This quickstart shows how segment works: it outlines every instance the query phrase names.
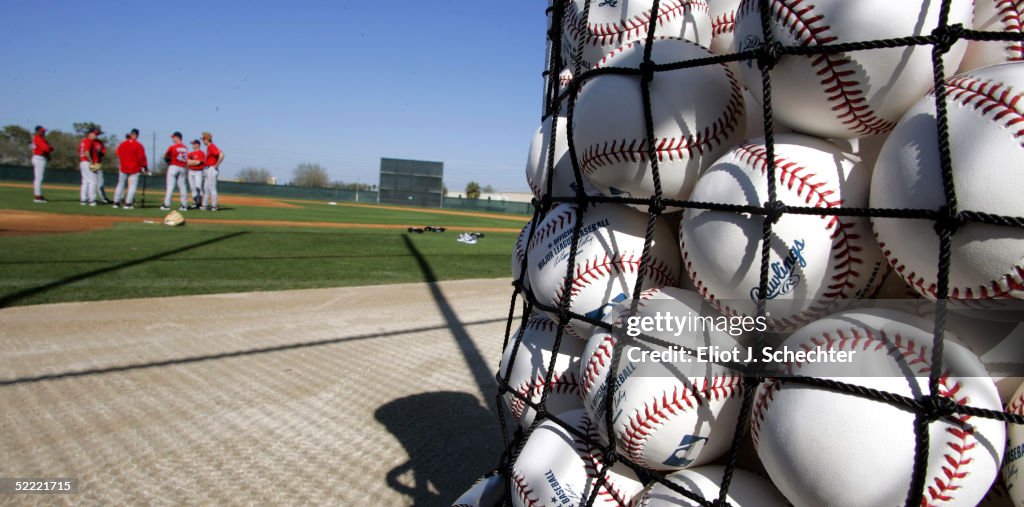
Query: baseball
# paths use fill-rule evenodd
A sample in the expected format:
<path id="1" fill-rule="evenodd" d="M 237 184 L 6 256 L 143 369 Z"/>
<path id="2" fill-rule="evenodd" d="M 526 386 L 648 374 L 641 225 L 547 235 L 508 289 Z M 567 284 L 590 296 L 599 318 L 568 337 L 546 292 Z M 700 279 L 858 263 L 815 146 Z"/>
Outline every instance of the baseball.
<path id="1" fill-rule="evenodd" d="M 1024 32 L 1024 3 L 1019 0 L 974 0 L 974 18 L 973 29 L 981 31 L 1008 32 L 1018 34 Z M 960 72 L 965 72 L 996 64 L 1024 60 L 1024 45 L 1019 41 L 968 41 L 967 49 L 960 66 Z"/>
<path id="2" fill-rule="evenodd" d="M 828 505 L 862 506 L 903 505 L 907 499 L 915 455 L 914 412 L 880 400 L 787 382 L 785 378 L 770 378 L 758 388 L 751 414 L 751 430 L 756 449 L 770 477 L 787 499 L 798 507 Z M 872 309 L 841 312 L 817 321 L 795 332 L 782 344 L 790 350 L 823 353 L 847 352 L 849 360 L 792 362 L 775 365 L 794 374 L 832 380 L 912 398 L 927 395 L 933 337 L 932 322 L 893 310 Z M 924 501 L 927 505 L 975 505 L 982 499 L 997 476 L 1004 449 L 1006 426 L 1000 421 L 954 413 L 954 422 L 944 418 L 930 424 Z M 977 357 L 950 335 L 944 342 L 940 395 L 960 404 L 997 411 L 1001 407 L 995 386 Z"/>
<path id="3" fill-rule="evenodd" d="M 535 229 L 530 250 L 527 254 L 528 274 L 533 292 L 539 302 L 557 308 L 562 299 L 567 273 L 571 276 L 569 310 L 599 321 L 614 303 L 631 298 L 637 281 L 649 216 L 622 204 L 595 204 L 586 206 L 574 264 L 573 272 L 568 272 L 573 235 L 577 220 L 577 204 L 563 203 L 553 207 Z M 675 285 L 679 279 L 680 261 L 674 235 L 664 220 L 659 220 L 655 228 L 647 270 L 642 289 Z M 568 331 L 582 340 L 589 339 L 594 326 L 574 318 Z M 558 319 L 554 313 L 550 313 L 553 319 Z"/>
<path id="4" fill-rule="evenodd" d="M 711 23 L 712 38 L 709 48 L 715 55 L 728 55 L 736 52 L 735 40 L 734 36 L 736 20 L 736 10 L 741 0 L 708 0 Z M 727 65 L 734 74 L 739 74 L 738 62 L 729 62 Z"/>
<path id="5" fill-rule="evenodd" d="M 775 330 L 793 329 L 813 320 L 846 299 L 857 299 L 869 297 L 884 274 L 881 253 L 872 238 L 868 219 L 856 217 L 785 214 L 773 227 L 766 301 L 769 322 Z M 687 209 L 681 224 L 680 243 L 684 265 L 699 292 L 727 315 L 756 316 L 760 273 L 760 259 L 763 216 L 697 209 Z M 842 152 L 831 142 L 795 134 L 778 135 L 775 147 L 775 173 L 777 198 L 789 206 L 829 208 L 866 207 L 870 173 L 856 157 Z M 742 142 L 707 170 L 698 181 L 691 199 L 695 201 L 759 206 L 768 201 L 767 157 L 762 138 Z"/>
<path id="6" fill-rule="evenodd" d="M 545 403 L 546 411 L 556 415 L 571 410 L 582 408 L 579 392 L 579 363 L 583 348 L 583 342 L 564 334 L 556 354 L 554 349 L 557 327 L 556 323 L 541 315 L 533 315 L 515 334 L 511 335 L 502 356 L 499 367 L 499 375 L 503 380 L 507 375 L 510 392 L 504 393 L 502 397 L 512 416 L 524 428 L 531 426 L 537 412 L 512 392 L 522 396 L 534 403 L 539 403 L 546 389 L 548 393 Z M 545 382 L 553 353 L 556 357 L 550 383 Z M 518 346 L 516 340 L 521 335 Z"/>
<path id="7" fill-rule="evenodd" d="M 539 199 L 548 193 L 548 172 L 553 171 L 554 176 L 550 192 L 553 197 L 571 197 L 576 195 L 577 185 L 569 151 L 567 135 L 567 118 L 564 116 L 566 112 L 563 106 L 562 115 L 557 117 L 553 116 L 546 118 L 533 136 L 530 146 L 526 167 L 526 174 L 527 182 L 535 197 Z M 549 157 L 552 123 L 556 123 L 555 134 L 555 143 L 553 157 L 553 168 L 549 169 Z M 582 178 L 584 191 L 588 196 L 600 194 L 587 182 L 586 178 Z"/>
<path id="8" fill-rule="evenodd" d="M 877 134 L 891 130 L 906 110 L 933 87 L 932 48 L 926 45 L 891 49 L 808 56 L 784 55 L 772 71 L 772 101 L 776 118 L 795 130 L 825 138 L 849 138 Z M 937 27 L 941 1 L 928 2 L 876 0 L 818 0 L 812 3 L 801 0 L 769 0 L 772 34 L 778 42 L 788 46 L 807 46 L 887 39 L 929 34 Z M 755 49 L 764 42 L 758 0 L 743 0 L 737 11 L 735 39 L 739 51 Z M 752 59 L 740 63 L 742 80 L 760 102 L 763 95 L 760 69 Z M 948 23 L 971 26 L 973 0 L 952 0 Z M 966 47 L 966 41 L 960 40 L 943 58 L 946 70 L 957 69 Z"/>
<path id="9" fill-rule="evenodd" d="M 946 83 L 953 177 L 959 209 L 1013 216 L 1024 216 L 1024 202 L 1017 191 L 1024 185 L 1024 136 L 1017 124 L 1024 109 L 1024 63 L 1008 63 L 952 77 Z M 884 145 L 878 159 L 871 184 L 870 207 L 877 208 L 940 209 L 945 203 L 939 161 L 933 97 L 931 93 L 911 108 Z M 958 229 L 952 240 L 949 298 L 961 302 L 1024 298 L 1024 230 L 969 222 Z M 921 294 L 932 299 L 936 298 L 939 242 L 932 221 L 885 218 L 872 218 L 874 231 L 887 261 L 906 282 Z"/>
<path id="10" fill-rule="evenodd" d="M 590 2 L 589 19 L 583 19 L 585 0 L 572 0 L 567 3 L 563 21 L 563 59 L 569 67 L 576 68 L 576 55 L 582 45 L 580 67 L 583 71 L 591 68 L 608 53 L 615 49 L 634 41 L 642 41 L 646 39 L 652 16 L 653 0 Z M 662 0 L 656 18 L 655 36 L 683 38 L 707 48 L 711 42 L 711 20 L 706 0 Z"/>
<path id="11" fill-rule="evenodd" d="M 580 365 L 581 390 L 584 406 L 597 427 L 604 443 L 608 443 L 605 426 L 610 378 L 615 380 L 616 390 L 610 409 L 614 415 L 612 422 L 618 452 L 631 461 L 648 469 L 675 470 L 702 465 L 720 456 L 729 448 L 738 425 L 738 414 L 742 404 L 743 380 L 741 375 L 706 358 L 684 356 L 654 359 L 644 351 L 672 354 L 673 350 L 644 342 L 623 345 L 617 371 L 611 372 L 613 349 L 621 335 L 607 333 L 602 329 L 593 335 L 585 348 Z M 713 322 L 718 313 L 707 305 L 697 293 L 670 287 L 644 291 L 635 315 L 630 314 L 626 301 L 616 308 L 614 320 L 630 337 L 636 331 L 681 347 L 692 349 L 732 351 L 738 349 L 737 340 L 724 329 L 705 324 L 701 319 L 707 317 Z M 660 316 L 687 322 L 670 330 L 659 327 L 657 332 L 637 326 L 646 319 L 653 323 Z"/>
<path id="12" fill-rule="evenodd" d="M 788 505 L 786 501 L 770 482 L 752 473 L 739 469 L 734 469 L 732 480 L 725 498 L 732 507 L 783 507 Z M 666 476 L 664 480 L 699 496 L 709 503 L 719 499 L 725 467 L 719 466 L 707 466 L 674 472 Z M 637 501 L 637 507 L 666 507 L 670 506 L 689 507 L 698 507 L 702 504 L 678 493 L 663 484 L 655 482 L 644 491 Z"/>
<path id="13" fill-rule="evenodd" d="M 607 506 L 626 507 L 632 505 L 632 500 L 643 488 L 634 472 L 620 463 L 612 466 L 605 475 L 605 481 L 598 486 L 597 476 L 604 467 L 600 450 L 592 446 L 590 442 L 597 440 L 596 429 L 582 409 L 563 414 L 561 418 L 589 438 L 582 440 L 551 420 L 543 421 L 530 435 L 513 465 L 511 481 L 513 505 L 518 507 L 573 506 L 584 505 L 596 491 L 595 506 Z"/>
<path id="14" fill-rule="evenodd" d="M 454 501 L 452 507 L 498 507 L 501 503 L 505 496 L 503 491 L 505 483 L 503 476 L 499 474 L 495 474 L 481 479 Z"/>
<path id="15" fill-rule="evenodd" d="M 1019 470 L 1024 466 L 1024 431 L 1024 425 L 1010 424 L 1008 430 L 1008 446 L 1006 459 L 1002 471 L 1002 475 L 1013 504 L 1018 507 L 1024 507 L 1024 478 Z M 1022 384 L 1015 394 L 1013 399 L 1006 407 L 1006 411 L 1019 415 L 1024 415 L 1024 384 Z"/>
<path id="16" fill-rule="evenodd" d="M 743 96 L 738 82 L 724 64 L 657 72 L 650 86 L 655 146 L 663 195 L 667 198 L 687 199 L 701 170 L 707 167 L 742 138 L 745 125 L 745 110 Z M 607 74 L 593 77 L 583 84 L 578 94 L 574 118 L 574 141 L 580 170 L 603 195 L 646 198 L 655 194 L 654 177 L 650 162 L 640 77 Z M 692 42 L 676 38 L 658 38 L 653 41 L 652 59 L 659 64 L 713 56 L 708 50 Z M 602 59 L 596 68 L 613 67 L 639 68 L 643 58 L 644 44 L 636 41 L 617 49 Z"/>

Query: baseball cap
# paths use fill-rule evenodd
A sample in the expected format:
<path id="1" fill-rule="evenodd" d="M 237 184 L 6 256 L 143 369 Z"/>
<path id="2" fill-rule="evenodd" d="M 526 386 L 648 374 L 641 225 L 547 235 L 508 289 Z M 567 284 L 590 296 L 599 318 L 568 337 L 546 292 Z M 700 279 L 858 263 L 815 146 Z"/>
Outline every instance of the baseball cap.
<path id="1" fill-rule="evenodd" d="M 94 127 L 90 132 L 90 133 L 94 133 L 97 135 L 102 135 L 103 133 L 102 129 L 99 127 Z"/>
<path id="2" fill-rule="evenodd" d="M 42 126 L 37 125 L 34 130 L 38 133 L 44 133 L 48 130 Z"/>
<path id="3" fill-rule="evenodd" d="M 129 132 L 130 134 L 139 135 L 140 132 L 139 131 L 137 128 L 134 128 Z"/>
<path id="4" fill-rule="evenodd" d="M 182 138 L 183 136 L 181 132 L 177 131 L 175 131 L 172 135 L 173 137 Z"/>
<path id="5" fill-rule="evenodd" d="M 191 145 L 192 144 L 196 145 L 201 144 L 199 140 L 197 139 L 195 139 L 191 141 Z"/>

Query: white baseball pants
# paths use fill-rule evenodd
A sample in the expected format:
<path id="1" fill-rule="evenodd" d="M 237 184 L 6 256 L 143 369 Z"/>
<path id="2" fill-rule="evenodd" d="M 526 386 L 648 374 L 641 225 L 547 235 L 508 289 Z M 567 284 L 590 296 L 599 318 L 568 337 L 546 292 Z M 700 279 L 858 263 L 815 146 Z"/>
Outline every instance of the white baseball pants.
<path id="1" fill-rule="evenodd" d="M 188 170 L 188 181 L 191 188 L 192 200 L 198 204 L 199 202 L 198 198 L 203 195 L 204 177 L 204 170 Z"/>
<path id="2" fill-rule="evenodd" d="M 85 202 L 92 203 L 96 202 L 97 185 L 96 184 L 96 174 L 90 168 L 90 162 L 86 161 L 81 161 L 79 166 L 82 180 L 80 194 L 80 201 Z"/>
<path id="3" fill-rule="evenodd" d="M 168 167 L 166 178 L 166 190 L 164 202 L 164 207 L 170 207 L 175 186 L 177 184 L 181 206 L 187 206 L 188 191 L 186 183 L 185 168 L 178 166 L 172 165 Z"/>
<path id="4" fill-rule="evenodd" d="M 96 196 L 98 200 L 106 200 L 104 185 L 104 181 L 103 170 L 95 171 L 96 187 Z"/>
<path id="5" fill-rule="evenodd" d="M 218 170 L 214 167 L 208 167 L 203 170 L 204 176 L 204 188 L 202 205 L 205 207 L 218 207 L 217 184 Z"/>
<path id="6" fill-rule="evenodd" d="M 138 185 L 140 173 L 131 174 L 131 175 L 119 172 L 118 182 L 114 194 L 114 202 L 117 203 L 131 204 L 134 202 L 134 198 Z M 127 182 L 127 193 L 125 196 L 125 188 Z M 126 198 L 122 202 L 122 195 Z"/>
<path id="7" fill-rule="evenodd" d="M 47 160 L 44 156 L 34 155 L 31 160 L 34 172 L 34 180 L 33 184 L 34 196 L 41 196 L 42 192 L 41 187 L 47 162 Z"/>

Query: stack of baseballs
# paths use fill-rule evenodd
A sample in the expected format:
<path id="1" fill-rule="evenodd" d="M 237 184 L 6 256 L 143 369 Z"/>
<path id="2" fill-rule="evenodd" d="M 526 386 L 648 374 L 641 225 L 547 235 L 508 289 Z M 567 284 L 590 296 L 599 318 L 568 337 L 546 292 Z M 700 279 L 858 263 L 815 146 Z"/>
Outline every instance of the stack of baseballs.
<path id="1" fill-rule="evenodd" d="M 783 55 L 770 71 L 774 128 L 771 150 L 763 136 L 764 81 L 757 61 L 743 60 L 685 68 L 658 67 L 644 95 L 641 74 L 600 69 L 641 69 L 646 55 L 658 66 L 761 48 L 765 17 L 773 40 L 788 46 L 813 46 L 931 35 L 946 3 L 948 23 L 981 30 L 1024 33 L 1024 1 L 1014 0 L 812 0 L 662 0 L 652 13 L 653 1 L 566 0 L 548 11 L 562 18 L 560 91 L 572 90 L 534 134 L 526 166 L 526 177 L 537 198 L 584 195 L 635 198 L 630 204 L 555 204 L 516 240 L 512 273 L 539 308 L 509 340 L 498 371 L 508 388 L 501 402 L 526 433 L 524 445 L 507 471 L 511 502 L 515 505 L 692 505 L 722 497 L 734 505 L 904 505 L 917 455 L 914 410 L 889 402 L 806 385 L 786 379 L 789 374 L 822 378 L 913 399 L 929 395 L 935 313 L 923 307 L 939 294 L 939 240 L 933 220 L 857 216 L 840 210 L 855 208 L 938 210 L 948 203 L 936 116 L 932 46 L 923 45 L 809 56 Z M 1022 42 L 960 42 L 942 53 L 952 182 L 957 209 L 1024 218 L 1024 68 Z M 1024 480 L 1018 474 L 1024 449 L 1023 427 L 957 412 L 928 424 L 929 445 L 924 463 L 924 505 L 978 505 L 1002 475 L 1007 499 L 1024 507 Z M 952 406 L 1024 413 L 1024 393 L 1015 352 L 1024 312 L 951 315 L 944 343 L 938 393 Z M 952 235 L 947 299 L 976 306 L 1024 299 L 1024 229 L 967 222 Z M 763 319 L 776 348 L 858 356 L 846 363 L 789 360 L 752 393 L 739 370 L 721 362 L 657 361 L 679 348 L 759 353 L 753 333 L 702 329 L 645 329 L 642 340 L 627 332 L 631 324 L 669 313 L 711 319 Z M 781 214 L 764 246 L 765 214 L 721 210 L 763 208 L 772 199 L 805 212 Z M 725 456 L 738 439 L 740 467 L 722 494 Z M 672 202 L 649 230 L 648 201 L 657 191 Z M 878 298 L 921 299 L 893 307 L 848 303 Z M 747 426 L 739 423 L 745 397 L 753 401 Z M 768 255 L 767 287 L 761 287 L 763 251 Z M 580 318 L 558 321 L 562 304 Z M 549 420 L 536 417 L 541 401 Z"/>

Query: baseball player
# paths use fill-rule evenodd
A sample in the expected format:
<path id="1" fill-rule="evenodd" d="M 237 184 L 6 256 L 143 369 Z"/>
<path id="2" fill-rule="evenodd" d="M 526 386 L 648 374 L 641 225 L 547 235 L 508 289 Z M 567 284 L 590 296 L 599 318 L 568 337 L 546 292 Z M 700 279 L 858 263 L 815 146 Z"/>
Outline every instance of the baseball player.
<path id="1" fill-rule="evenodd" d="M 111 204 L 105 191 L 104 180 L 104 175 L 101 167 L 106 154 L 106 150 L 105 143 L 98 135 L 93 144 L 93 160 L 95 173 L 97 192 L 97 200 L 103 204 Z"/>
<path id="2" fill-rule="evenodd" d="M 161 210 L 170 210 L 173 193 L 175 185 L 177 185 L 180 199 L 180 204 L 179 211 L 185 211 L 188 209 L 187 204 L 188 194 L 185 171 L 186 171 L 188 156 L 188 149 L 182 142 L 182 134 L 179 132 L 174 132 L 171 136 L 173 143 L 165 153 L 164 160 L 169 164 L 167 169 L 166 180 L 166 190 L 164 202 Z"/>
<path id="3" fill-rule="evenodd" d="M 212 142 L 212 134 L 208 132 L 203 132 L 201 137 L 207 148 L 204 175 L 204 179 L 205 185 L 202 200 L 203 209 L 208 209 L 212 211 L 217 211 L 218 207 L 217 184 L 217 179 L 219 167 L 224 158 L 224 153 Z"/>
<path id="4" fill-rule="evenodd" d="M 139 129 L 133 129 L 126 136 L 126 140 L 119 145 L 116 151 L 120 165 L 118 181 L 114 195 L 114 208 L 118 208 L 125 190 L 125 183 L 127 183 L 127 194 L 123 202 L 123 209 L 133 209 L 134 198 L 138 183 L 140 173 L 148 171 L 148 164 L 144 147 L 137 140 L 139 133 Z"/>
<path id="5" fill-rule="evenodd" d="M 79 166 L 82 180 L 80 194 L 80 205 L 96 206 L 96 196 L 97 190 L 95 173 L 93 169 L 95 165 L 93 161 L 93 145 L 97 137 L 103 132 L 98 128 L 94 128 L 88 132 L 86 136 L 80 141 L 79 148 Z"/>
<path id="6" fill-rule="evenodd" d="M 202 203 L 201 199 L 203 194 L 205 159 L 206 155 L 201 149 L 201 144 L 199 140 L 193 140 L 191 143 L 192 151 L 188 153 L 188 180 L 192 193 L 193 207 L 197 208 L 201 207 Z"/>
<path id="7" fill-rule="evenodd" d="M 41 187 L 46 166 L 52 154 L 53 148 L 45 139 L 46 128 L 40 126 L 36 126 L 32 144 L 32 156 L 31 160 L 34 171 L 34 182 L 33 186 L 35 203 L 47 203 L 48 201 L 42 194 Z"/>

